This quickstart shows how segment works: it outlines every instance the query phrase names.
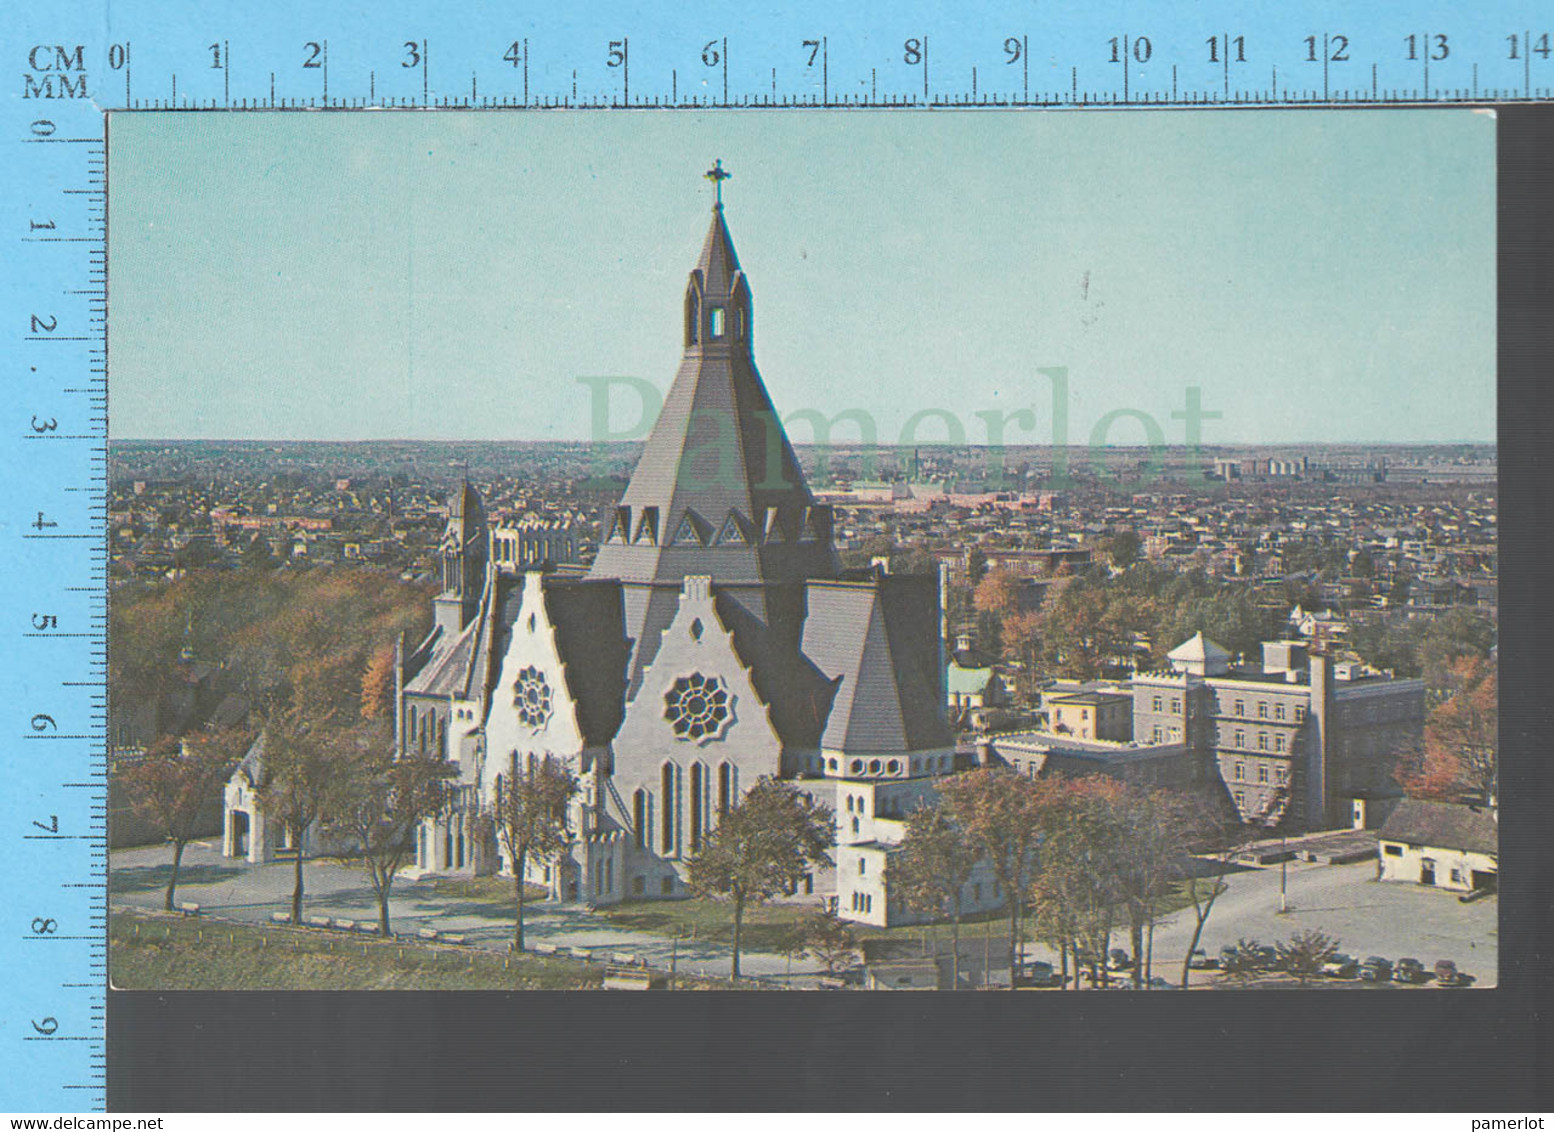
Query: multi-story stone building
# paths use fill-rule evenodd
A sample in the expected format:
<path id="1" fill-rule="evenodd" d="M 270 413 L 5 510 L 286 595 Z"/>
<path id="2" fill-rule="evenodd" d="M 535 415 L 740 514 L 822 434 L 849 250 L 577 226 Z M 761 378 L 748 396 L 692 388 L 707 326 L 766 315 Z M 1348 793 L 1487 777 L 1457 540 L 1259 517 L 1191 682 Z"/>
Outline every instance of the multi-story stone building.
<path id="1" fill-rule="evenodd" d="M 1229 653 L 1199 633 L 1168 654 L 1169 670 L 1133 677 L 1134 740 L 1139 744 L 1183 742 L 1211 763 L 1242 820 L 1293 829 L 1315 829 L 1347 824 L 1354 798 L 1399 793 L 1390 775 L 1398 752 L 1421 735 L 1424 715 L 1423 681 L 1364 674 L 1356 664 L 1335 663 L 1329 655 L 1310 652 L 1303 642 L 1264 642 L 1262 664 L 1231 667 Z"/>

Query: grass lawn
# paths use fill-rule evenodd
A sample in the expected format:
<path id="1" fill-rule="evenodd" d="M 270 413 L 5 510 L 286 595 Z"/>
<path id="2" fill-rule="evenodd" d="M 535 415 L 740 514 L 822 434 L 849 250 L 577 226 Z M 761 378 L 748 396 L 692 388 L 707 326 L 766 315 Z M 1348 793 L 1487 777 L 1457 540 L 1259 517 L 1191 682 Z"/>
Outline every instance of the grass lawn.
<path id="1" fill-rule="evenodd" d="M 514 885 L 512 877 L 488 875 L 484 876 L 440 877 L 428 877 L 427 881 L 432 884 L 438 897 L 476 902 L 498 906 L 510 913 L 516 913 L 516 901 Z M 547 899 L 549 893 L 542 885 L 525 884 L 525 906 Z"/>
<path id="2" fill-rule="evenodd" d="M 732 944 L 732 903 L 698 896 L 682 900 L 634 901 L 599 908 L 593 915 L 622 928 L 669 937 L 675 935 L 726 944 Z M 815 904 L 772 903 L 747 906 L 741 942 L 744 950 L 783 954 L 787 936 L 795 926 L 819 914 Z M 877 938 L 920 938 L 926 931 L 933 938 L 950 939 L 950 926 L 947 921 L 941 924 L 900 926 L 887 928 L 849 922 L 858 940 Z M 962 941 L 984 936 L 990 922 L 995 938 L 1008 936 L 1007 912 L 1000 912 L 963 917 L 961 927 Z"/>
<path id="3" fill-rule="evenodd" d="M 733 932 L 733 908 L 731 903 L 703 897 L 682 900 L 632 901 L 597 909 L 594 915 L 614 926 L 669 937 L 675 936 L 731 944 Z M 814 907 L 775 903 L 748 906 L 745 913 L 741 948 L 782 954 L 785 936 L 800 922 L 815 915 Z"/>
<path id="4" fill-rule="evenodd" d="M 527 955 L 513 957 L 479 949 L 428 946 L 358 938 L 305 929 L 273 928 L 153 914 L 118 912 L 110 917 L 110 980 L 115 989 L 142 990 L 599 990 L 604 967 L 576 959 Z M 680 978 L 681 989 L 723 989 L 730 985 L 723 980 Z"/>

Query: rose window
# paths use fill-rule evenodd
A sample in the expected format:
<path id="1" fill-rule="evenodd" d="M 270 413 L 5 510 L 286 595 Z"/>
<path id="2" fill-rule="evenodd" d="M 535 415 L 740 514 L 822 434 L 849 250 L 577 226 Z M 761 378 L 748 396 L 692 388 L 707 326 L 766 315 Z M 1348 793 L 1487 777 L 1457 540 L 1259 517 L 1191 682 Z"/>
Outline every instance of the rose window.
<path id="1" fill-rule="evenodd" d="M 670 722 L 676 737 L 684 740 L 701 741 L 720 736 L 730 722 L 732 698 L 721 678 L 694 673 L 677 678 L 665 695 L 665 718 Z"/>
<path id="2" fill-rule="evenodd" d="M 552 712 L 552 692 L 543 672 L 531 664 L 519 672 L 514 684 L 514 702 L 519 719 L 531 728 L 538 729 L 548 721 Z"/>

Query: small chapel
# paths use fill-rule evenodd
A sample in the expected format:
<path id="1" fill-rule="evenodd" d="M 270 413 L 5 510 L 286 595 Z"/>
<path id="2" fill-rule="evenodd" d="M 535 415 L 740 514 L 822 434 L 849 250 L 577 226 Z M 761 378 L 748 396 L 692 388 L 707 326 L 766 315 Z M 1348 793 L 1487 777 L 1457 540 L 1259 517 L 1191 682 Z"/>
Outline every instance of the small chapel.
<path id="1" fill-rule="evenodd" d="M 442 585 L 428 637 L 397 655 L 396 743 L 401 754 L 436 755 L 457 765 L 455 802 L 421 828 L 415 849 L 418 869 L 440 873 L 510 872 L 496 842 L 479 837 L 477 816 L 498 799 L 505 778 L 543 758 L 561 760 L 578 778 L 568 851 L 557 861 L 531 864 L 530 877 L 558 901 L 602 905 L 629 899 L 683 897 L 687 864 L 730 806 L 763 775 L 787 780 L 837 813 L 839 843 L 871 837 L 869 819 L 905 816 L 953 768 L 954 738 L 946 719 L 938 586 L 935 577 L 842 569 L 834 546 L 831 509 L 815 502 L 755 364 L 753 290 L 736 253 L 722 200 L 723 167 L 708 172 L 717 192 L 704 242 L 686 283 L 681 326 L 683 359 L 624 493 L 604 524 L 598 554 L 586 574 L 516 558 L 493 534 L 480 494 L 466 482 L 454 495 L 440 548 Z M 830 892 L 836 878 L 817 875 L 805 887 Z"/>

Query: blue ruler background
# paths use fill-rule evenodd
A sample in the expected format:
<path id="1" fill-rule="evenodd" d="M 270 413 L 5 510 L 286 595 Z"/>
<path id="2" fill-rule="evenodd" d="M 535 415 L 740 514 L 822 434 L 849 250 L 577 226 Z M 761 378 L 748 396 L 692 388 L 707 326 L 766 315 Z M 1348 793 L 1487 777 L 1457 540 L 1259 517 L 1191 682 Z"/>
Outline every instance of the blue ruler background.
<path id="1" fill-rule="evenodd" d="M 0 424 L 0 529 L 7 575 L 0 591 L 0 673 L 8 693 L 0 731 L 0 958 L 0 1110 L 74 1111 L 103 1107 L 106 885 L 105 519 L 107 411 L 105 133 L 114 110 L 405 107 L 1123 106 L 1249 106 L 1546 101 L 1554 84 L 1554 7 L 1529 1 L 1489 7 L 1442 3 L 1153 4 L 990 3 L 947 10 L 924 1 L 839 7 L 814 2 L 772 8 L 694 3 L 614 5 L 583 13 L 467 2 L 455 14 L 397 0 L 350 6 L 287 1 L 220 11 L 188 0 L 8 5 L 0 20 L 10 71 L 0 143 L 0 234 L 7 260 L 0 287 L 8 413 Z"/>

